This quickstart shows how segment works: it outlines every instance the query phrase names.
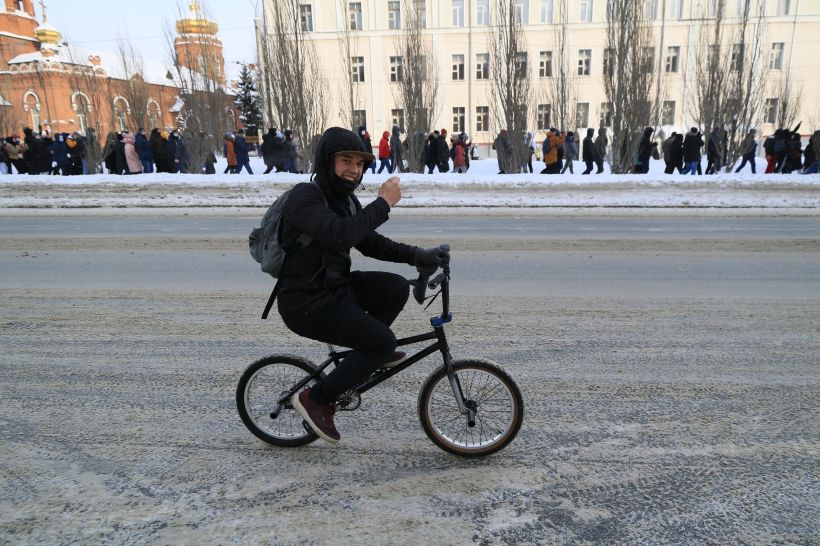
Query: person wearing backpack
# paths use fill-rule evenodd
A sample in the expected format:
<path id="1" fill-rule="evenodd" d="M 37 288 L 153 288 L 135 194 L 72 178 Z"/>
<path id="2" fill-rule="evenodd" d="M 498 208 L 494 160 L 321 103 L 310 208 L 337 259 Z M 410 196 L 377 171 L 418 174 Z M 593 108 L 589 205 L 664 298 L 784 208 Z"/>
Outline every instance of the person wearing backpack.
<path id="1" fill-rule="evenodd" d="M 541 174 L 559 174 L 561 169 L 561 164 L 558 157 L 558 148 L 563 145 L 565 141 L 565 133 L 558 134 L 558 129 L 551 128 L 548 133 L 542 145 L 542 153 L 546 167 L 541 172 Z"/>
<path id="2" fill-rule="evenodd" d="M 375 160 L 359 136 L 347 129 L 332 127 L 325 131 L 317 144 L 313 165 L 312 182 L 298 184 L 290 190 L 281 210 L 281 247 L 287 250 L 278 277 L 278 310 L 286 326 L 299 336 L 353 349 L 331 373 L 309 388 L 295 395 L 292 400 L 293 406 L 317 435 L 333 444 L 341 439 L 333 420 L 336 398 L 378 368 L 397 365 L 406 355 L 396 351 L 396 337 L 389 327 L 403 308 L 409 296 L 409 282 L 401 275 L 378 271 L 351 271 L 350 249 L 355 248 L 365 256 L 385 261 L 408 264 L 424 269 L 434 269 L 449 260 L 449 253 L 442 247 L 427 250 L 394 241 L 379 234 L 376 229 L 388 220 L 390 211 L 401 199 L 400 180 L 395 175 L 382 184 L 375 200 L 363 208 L 353 192 L 361 183 L 364 171 Z"/>

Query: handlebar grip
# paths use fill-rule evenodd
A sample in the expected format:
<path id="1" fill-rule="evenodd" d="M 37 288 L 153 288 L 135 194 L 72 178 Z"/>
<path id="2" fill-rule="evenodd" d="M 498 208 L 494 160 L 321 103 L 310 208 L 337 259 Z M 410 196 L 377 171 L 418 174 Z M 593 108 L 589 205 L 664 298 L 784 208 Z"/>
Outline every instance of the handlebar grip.
<path id="1" fill-rule="evenodd" d="M 435 278 L 427 282 L 427 287 L 430 289 L 436 289 L 447 276 L 448 275 L 443 272 L 438 274 Z"/>
<path id="2" fill-rule="evenodd" d="M 429 275 L 421 272 L 420 271 L 418 279 L 414 281 L 410 281 L 410 283 L 413 287 L 413 295 L 416 300 L 419 304 L 423 303 L 425 299 L 427 286 L 428 284 Z"/>

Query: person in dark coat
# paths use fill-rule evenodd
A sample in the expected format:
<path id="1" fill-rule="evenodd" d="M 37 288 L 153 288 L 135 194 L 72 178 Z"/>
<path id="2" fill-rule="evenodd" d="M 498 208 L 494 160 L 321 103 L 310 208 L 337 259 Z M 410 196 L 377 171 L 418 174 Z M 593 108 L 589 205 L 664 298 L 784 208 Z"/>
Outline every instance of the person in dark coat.
<path id="1" fill-rule="evenodd" d="M 152 157 L 156 167 L 156 173 L 169 172 L 170 168 L 168 161 L 167 151 L 161 134 L 157 128 L 153 128 L 149 136 L 148 141 Z"/>
<path id="2" fill-rule="evenodd" d="M 51 170 L 51 156 L 45 141 L 39 133 L 33 133 L 29 148 L 29 152 L 34 159 L 31 172 L 34 174 L 49 174 Z"/>
<path id="3" fill-rule="evenodd" d="M 139 128 L 137 133 L 135 136 L 135 146 L 144 174 L 150 173 L 154 173 L 154 159 L 150 144 L 143 128 Z"/>
<path id="4" fill-rule="evenodd" d="M 275 168 L 274 153 L 274 140 L 276 137 L 274 128 L 269 128 L 268 132 L 263 135 L 261 149 L 263 160 L 266 166 L 266 170 L 262 174 L 268 174 Z"/>
<path id="5" fill-rule="evenodd" d="M 106 141 L 102 151 L 102 159 L 105 167 L 109 174 L 116 174 L 116 156 L 117 134 L 113 132 L 109 132 L 106 137 Z"/>
<path id="6" fill-rule="evenodd" d="M 676 133 L 673 141 L 670 147 L 670 153 L 673 167 L 677 169 L 678 173 L 683 174 L 684 163 L 683 156 L 683 135 Z"/>
<path id="7" fill-rule="evenodd" d="M 84 153 L 84 144 L 79 133 L 76 132 L 66 137 L 66 148 L 67 146 L 70 162 L 70 175 L 83 175 L 82 157 Z"/>
<path id="8" fill-rule="evenodd" d="M 594 143 L 593 139 L 594 135 L 594 129 L 588 127 L 586 136 L 582 142 L 582 159 L 586 166 L 586 170 L 580 174 L 587 175 L 592 172 L 594 163 Z"/>
<path id="9" fill-rule="evenodd" d="M 444 127 L 438 135 L 438 139 L 436 142 L 436 151 L 437 165 L 440 173 L 445 173 L 449 171 L 450 149 L 447 140 L 447 131 Z"/>
<path id="10" fill-rule="evenodd" d="M 594 158 L 597 168 L 595 175 L 603 173 L 603 164 L 606 157 L 608 145 L 608 138 L 606 128 L 602 127 L 598 129 L 598 135 L 595 140 L 593 151 Z"/>
<path id="11" fill-rule="evenodd" d="M 755 156 L 757 147 L 756 138 L 756 130 L 750 130 L 740 145 L 740 152 L 742 157 L 742 161 L 735 171 L 735 173 L 739 173 L 748 162 L 749 162 L 752 173 L 756 174 Z"/>
<path id="12" fill-rule="evenodd" d="M 799 171 L 802 167 L 802 146 L 800 133 L 790 132 L 786 144 L 786 153 L 781 172 L 786 173 L 790 173 L 795 171 Z"/>
<path id="13" fill-rule="evenodd" d="M 437 165 L 437 156 L 438 138 L 439 136 L 438 131 L 434 131 L 429 134 L 425 145 L 423 148 L 422 158 L 423 164 L 427 166 L 428 170 L 428 174 L 432 174 Z"/>
<path id="14" fill-rule="evenodd" d="M 403 144 L 400 138 L 400 128 L 397 126 L 393 126 L 389 142 L 391 153 L 391 163 L 393 172 L 405 172 L 405 169 L 403 161 Z"/>
<path id="15" fill-rule="evenodd" d="M 382 366 L 396 365 L 405 355 L 396 351 L 396 338 L 390 327 L 409 297 L 409 285 L 405 276 L 379 271 L 351 271 L 351 249 L 355 248 L 367 257 L 434 270 L 449 259 L 449 255 L 442 247 L 428 250 L 390 240 L 375 230 L 388 220 L 390 211 L 401 197 L 398 177 L 392 177 L 382 184 L 375 199 L 365 207 L 361 205 L 353 192 L 361 183 L 365 168 L 375 157 L 366 150 L 361 138 L 347 129 L 333 127 L 324 132 L 315 153 L 312 183 L 300 183 L 292 189 L 283 211 L 282 243 L 284 247 L 293 246 L 299 236 L 306 234 L 314 239 L 311 244 L 291 254 L 279 279 L 278 310 L 286 326 L 300 336 L 353 349 L 334 370 L 292 398 L 292 405 L 313 431 L 325 440 L 335 444 L 341 437 L 333 421 L 335 400 L 359 381 Z"/>
<path id="16" fill-rule="evenodd" d="M 72 163 L 68 148 L 66 144 L 66 133 L 59 133 L 56 138 L 51 150 L 52 156 L 52 160 L 53 174 L 61 174 L 68 177 L 71 173 L 71 167 Z"/>
<path id="17" fill-rule="evenodd" d="M 725 131 L 719 126 L 715 126 L 709 136 L 707 144 L 707 163 L 706 174 L 718 174 L 724 165 L 724 159 L 728 138 Z"/>
<path id="18" fill-rule="evenodd" d="M 683 140 L 683 153 L 685 168 L 682 174 L 696 175 L 701 157 L 701 150 L 704 144 L 702 136 L 697 127 L 692 127 Z"/>
<path id="19" fill-rule="evenodd" d="M 820 167 L 820 130 L 816 130 L 810 138 L 804 152 L 804 174 L 817 174 Z"/>
<path id="20" fill-rule="evenodd" d="M 129 173 L 130 171 L 128 167 L 125 152 L 124 133 L 117 133 L 117 140 L 115 148 L 115 156 L 114 160 L 115 164 L 115 174 L 123 175 Z"/>
<path id="21" fill-rule="evenodd" d="M 237 166 L 233 174 L 239 174 L 244 166 L 247 171 L 249 174 L 254 174 L 250 166 L 249 152 L 245 137 L 245 133 L 244 129 L 239 129 L 235 135 L 234 148 L 237 160 Z"/>
<path id="22" fill-rule="evenodd" d="M 179 139 L 177 130 L 169 132 L 163 143 L 165 147 L 168 160 L 168 164 L 169 168 L 167 172 L 174 173 L 180 172 L 180 163 L 178 155 L 178 147 Z"/>
<path id="23" fill-rule="evenodd" d="M 645 174 L 649 172 L 649 162 L 651 157 L 658 156 L 657 143 L 652 140 L 652 135 L 655 130 L 651 127 L 646 127 L 639 142 L 637 152 L 637 158 L 632 172 L 639 174 Z"/>

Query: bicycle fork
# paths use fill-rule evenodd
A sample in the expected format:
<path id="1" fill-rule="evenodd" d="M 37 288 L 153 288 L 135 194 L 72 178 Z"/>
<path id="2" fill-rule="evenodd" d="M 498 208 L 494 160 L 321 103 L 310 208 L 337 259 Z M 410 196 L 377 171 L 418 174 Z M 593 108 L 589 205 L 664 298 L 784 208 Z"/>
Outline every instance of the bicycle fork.
<path id="1" fill-rule="evenodd" d="M 474 401 L 465 399 L 458 376 L 453 369 L 452 362 L 452 358 L 444 332 L 443 326 L 436 326 L 434 329 L 437 335 L 441 351 L 447 372 L 449 382 L 453 391 L 460 413 L 467 417 L 467 425 L 471 428 L 475 426 L 476 412 L 477 407 Z"/>

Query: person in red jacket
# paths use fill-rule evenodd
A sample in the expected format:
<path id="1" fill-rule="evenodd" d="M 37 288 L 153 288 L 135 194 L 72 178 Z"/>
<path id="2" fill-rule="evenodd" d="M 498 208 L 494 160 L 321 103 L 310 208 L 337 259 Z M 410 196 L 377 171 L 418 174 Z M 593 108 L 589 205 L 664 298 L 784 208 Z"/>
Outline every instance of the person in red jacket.
<path id="1" fill-rule="evenodd" d="M 391 151 L 389 143 L 390 134 L 388 131 L 384 131 L 379 146 L 379 154 L 380 166 L 377 173 L 381 173 L 386 167 L 389 174 L 393 172 L 393 168 L 391 164 Z"/>

